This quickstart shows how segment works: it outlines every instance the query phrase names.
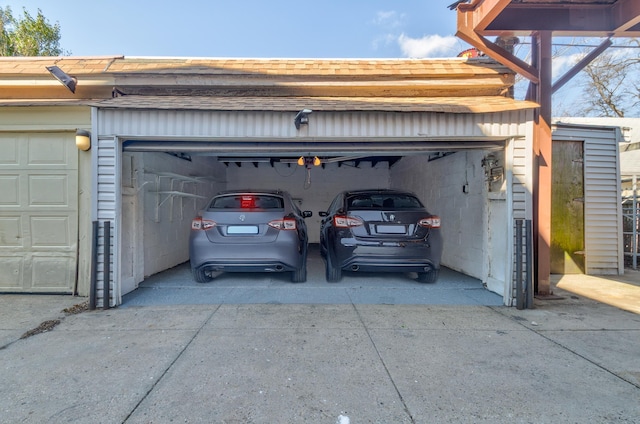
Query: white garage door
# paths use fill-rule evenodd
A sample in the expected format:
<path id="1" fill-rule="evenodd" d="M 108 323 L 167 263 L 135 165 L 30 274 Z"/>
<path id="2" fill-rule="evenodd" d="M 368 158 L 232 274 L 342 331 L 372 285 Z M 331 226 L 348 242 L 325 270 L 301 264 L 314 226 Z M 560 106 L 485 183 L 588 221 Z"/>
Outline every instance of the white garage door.
<path id="1" fill-rule="evenodd" d="M 11 133 L 0 134 L 0 292 L 71 293 L 75 286 L 78 228 L 78 155 L 72 134 L 66 133 Z"/>

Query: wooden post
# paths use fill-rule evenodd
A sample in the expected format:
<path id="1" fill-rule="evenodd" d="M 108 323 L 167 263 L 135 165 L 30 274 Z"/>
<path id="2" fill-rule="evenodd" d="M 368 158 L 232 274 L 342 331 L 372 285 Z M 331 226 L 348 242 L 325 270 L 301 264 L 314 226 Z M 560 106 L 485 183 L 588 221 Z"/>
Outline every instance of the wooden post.
<path id="1" fill-rule="evenodd" d="M 551 295 L 550 278 L 551 213 L 552 165 L 552 138 L 551 129 L 552 107 L 552 33 L 548 31 L 543 31 L 538 34 L 538 63 L 539 80 L 537 97 L 540 107 L 536 122 L 535 147 L 537 174 L 537 184 L 534 191 L 534 196 L 537 200 L 537 207 L 535 211 L 537 224 L 537 293 L 541 295 Z"/>

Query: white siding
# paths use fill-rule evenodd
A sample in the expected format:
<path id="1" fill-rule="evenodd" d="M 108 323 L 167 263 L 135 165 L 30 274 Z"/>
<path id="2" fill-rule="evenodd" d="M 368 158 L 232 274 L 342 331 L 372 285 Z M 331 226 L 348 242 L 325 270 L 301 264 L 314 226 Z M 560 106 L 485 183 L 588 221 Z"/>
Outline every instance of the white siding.
<path id="1" fill-rule="evenodd" d="M 118 282 L 113 279 L 113 275 L 119 275 L 116 271 L 118 255 L 114 251 L 114 246 L 118 246 L 116 235 L 118 230 L 117 221 L 116 206 L 119 198 L 118 179 L 117 174 L 120 170 L 119 163 L 117 159 L 119 151 L 119 143 L 115 137 L 98 137 L 97 146 L 92 149 L 94 156 L 95 170 L 97 170 L 96 185 L 96 203 L 97 207 L 93 214 L 99 225 L 99 235 L 97 243 L 97 277 L 96 292 L 97 306 L 104 306 L 104 277 L 105 251 L 104 222 L 109 220 L 111 227 L 111 237 L 108 241 L 110 248 L 110 291 L 111 295 L 108 305 L 115 306 L 118 300 L 114 289 Z"/>
<path id="2" fill-rule="evenodd" d="M 622 236 L 621 219 L 622 214 L 621 207 L 619 155 L 618 148 L 620 133 L 618 128 L 610 127 L 599 127 L 584 125 L 558 125 L 553 132 L 553 140 L 584 140 L 585 243 L 585 265 L 587 274 L 621 274 L 623 270 Z"/>

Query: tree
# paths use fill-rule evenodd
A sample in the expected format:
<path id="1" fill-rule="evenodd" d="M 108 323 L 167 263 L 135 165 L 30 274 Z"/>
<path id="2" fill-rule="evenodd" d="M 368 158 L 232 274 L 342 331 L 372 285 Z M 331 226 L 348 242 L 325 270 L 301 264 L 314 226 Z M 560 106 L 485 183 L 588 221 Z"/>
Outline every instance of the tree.
<path id="1" fill-rule="evenodd" d="M 619 45 L 621 48 L 610 48 L 602 54 L 584 69 L 584 77 L 581 81 L 582 91 L 581 97 L 582 101 L 580 111 L 586 116 L 619 117 L 640 116 L 640 54 L 640 39 L 630 39 Z"/>
<path id="2" fill-rule="evenodd" d="M 12 13 L 11 8 L 7 6 L 4 8 L 0 7 L 0 56 L 57 56 L 65 53 L 60 46 L 60 27 L 58 23 L 50 24 L 39 9 L 35 18 L 30 15 L 24 8 L 22 18 L 15 18 Z"/>
<path id="3" fill-rule="evenodd" d="M 553 116 L 640 117 L 640 39 L 624 39 L 615 39 L 615 43 L 572 78 L 570 82 L 553 95 Z M 568 70 L 572 65 L 576 64 L 603 41 L 595 39 L 573 38 L 553 45 L 552 59 L 559 76 Z M 529 41 L 516 45 L 515 55 L 530 64 L 531 47 Z M 516 75 L 515 97 L 525 98 L 529 82 L 520 75 Z"/>

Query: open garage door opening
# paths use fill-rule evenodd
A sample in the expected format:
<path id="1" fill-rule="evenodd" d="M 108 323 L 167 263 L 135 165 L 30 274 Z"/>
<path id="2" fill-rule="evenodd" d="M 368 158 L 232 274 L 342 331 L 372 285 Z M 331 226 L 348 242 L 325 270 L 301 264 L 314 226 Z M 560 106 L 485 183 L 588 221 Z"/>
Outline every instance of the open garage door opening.
<path id="1" fill-rule="evenodd" d="M 164 287 L 174 290 L 173 301 L 201 303 L 205 298 L 185 300 L 185 287 L 197 286 L 190 277 L 188 242 L 191 221 L 213 195 L 221 190 L 278 189 L 289 192 L 302 210 L 312 211 L 314 215 L 306 219 L 310 247 L 308 261 L 308 287 L 321 298 L 315 301 L 303 294 L 305 303 L 351 303 L 358 297 L 356 288 L 369 285 L 383 290 L 376 296 L 364 295 L 368 303 L 404 303 L 402 292 L 416 303 L 460 303 L 459 297 L 442 297 L 443 290 L 456 290 L 474 304 L 468 294 L 484 296 L 485 302 L 502 304 L 502 289 L 506 275 L 507 231 L 501 228 L 507 220 L 506 179 L 504 170 L 505 144 L 504 140 L 457 142 L 455 147 L 448 141 L 434 142 L 429 146 L 398 142 L 354 143 L 319 142 L 287 150 L 279 143 L 238 145 L 162 140 L 128 140 L 122 143 L 122 214 L 122 249 L 120 253 L 121 295 L 137 291 L 126 297 L 132 302 L 141 301 L 139 288 Z M 338 288 L 326 282 L 323 262 L 319 254 L 321 211 L 325 211 L 339 191 L 373 188 L 408 190 L 416 194 L 431 212 L 441 217 L 444 242 L 442 265 L 445 270 L 438 284 L 439 295 L 426 294 L 419 300 L 411 290 L 419 286 L 410 274 L 380 274 L 348 272 Z M 281 302 L 302 300 L 291 294 L 302 289 L 297 286 L 287 290 L 288 277 L 276 274 L 264 275 L 252 273 L 248 275 L 235 274 L 216 279 L 211 284 L 226 290 L 235 290 L 236 302 L 261 301 Z M 238 291 L 252 291 L 247 297 L 238 296 Z M 491 281 L 498 282 L 491 293 Z"/>

